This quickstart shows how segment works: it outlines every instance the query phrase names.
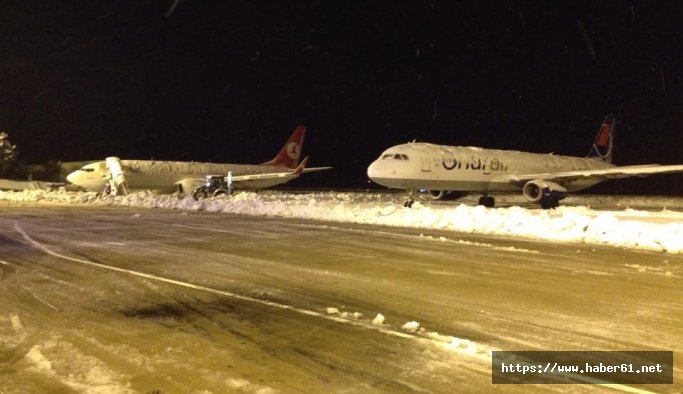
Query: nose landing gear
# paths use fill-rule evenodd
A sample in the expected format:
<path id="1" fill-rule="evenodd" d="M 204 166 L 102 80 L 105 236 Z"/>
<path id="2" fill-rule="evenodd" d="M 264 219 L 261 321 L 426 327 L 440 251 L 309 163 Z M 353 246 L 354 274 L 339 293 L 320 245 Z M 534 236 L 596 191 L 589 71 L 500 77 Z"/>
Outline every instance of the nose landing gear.
<path id="1" fill-rule="evenodd" d="M 482 205 L 488 208 L 490 208 L 494 207 L 495 203 L 495 199 L 491 196 L 483 196 L 479 198 L 479 205 Z"/>
<path id="2" fill-rule="evenodd" d="M 408 189 L 407 192 L 407 199 L 404 203 L 403 206 L 407 208 L 411 208 L 414 203 L 415 197 L 415 191 L 411 189 Z"/>

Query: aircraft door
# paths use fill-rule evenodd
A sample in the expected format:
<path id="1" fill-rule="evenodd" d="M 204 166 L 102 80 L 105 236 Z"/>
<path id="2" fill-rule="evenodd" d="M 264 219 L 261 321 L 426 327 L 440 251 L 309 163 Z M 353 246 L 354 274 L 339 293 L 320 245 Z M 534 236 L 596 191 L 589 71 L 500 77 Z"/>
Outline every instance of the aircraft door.
<path id="1" fill-rule="evenodd" d="M 427 172 L 431 171 L 431 165 L 429 157 L 427 155 L 423 155 L 421 159 L 422 159 L 422 172 Z"/>

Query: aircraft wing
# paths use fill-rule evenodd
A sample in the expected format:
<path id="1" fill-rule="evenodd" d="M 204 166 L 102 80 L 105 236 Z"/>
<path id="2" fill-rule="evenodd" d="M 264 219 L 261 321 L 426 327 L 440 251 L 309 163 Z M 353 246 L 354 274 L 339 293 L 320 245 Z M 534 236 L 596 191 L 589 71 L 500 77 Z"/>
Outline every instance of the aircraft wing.
<path id="1" fill-rule="evenodd" d="M 645 165 L 619 166 L 601 169 L 569 171 L 561 172 L 551 172 L 531 174 L 512 174 L 508 175 L 510 183 L 523 183 L 535 179 L 553 180 L 569 182 L 579 179 L 591 178 L 614 179 L 637 176 L 642 177 L 655 174 L 683 172 L 683 165 L 668 165 L 649 164 Z"/>

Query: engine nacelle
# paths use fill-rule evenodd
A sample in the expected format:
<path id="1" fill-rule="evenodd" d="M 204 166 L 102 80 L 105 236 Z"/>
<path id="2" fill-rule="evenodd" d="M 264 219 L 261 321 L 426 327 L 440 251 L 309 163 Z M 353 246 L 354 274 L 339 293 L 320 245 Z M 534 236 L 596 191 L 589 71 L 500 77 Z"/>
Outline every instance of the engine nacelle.
<path id="1" fill-rule="evenodd" d="M 453 200 L 464 197 L 468 193 L 462 192 L 442 190 L 428 190 L 427 192 L 430 198 L 434 200 Z"/>
<path id="2" fill-rule="evenodd" d="M 440 200 L 444 199 L 445 195 L 446 195 L 446 191 L 442 190 L 429 190 L 428 193 L 431 199 L 436 200 Z"/>
<path id="3" fill-rule="evenodd" d="M 539 202 L 543 199 L 549 197 L 557 201 L 558 201 L 564 198 L 567 191 L 564 187 L 556 183 L 540 179 L 536 179 L 527 182 L 524 186 L 522 192 L 524 197 L 531 202 Z"/>

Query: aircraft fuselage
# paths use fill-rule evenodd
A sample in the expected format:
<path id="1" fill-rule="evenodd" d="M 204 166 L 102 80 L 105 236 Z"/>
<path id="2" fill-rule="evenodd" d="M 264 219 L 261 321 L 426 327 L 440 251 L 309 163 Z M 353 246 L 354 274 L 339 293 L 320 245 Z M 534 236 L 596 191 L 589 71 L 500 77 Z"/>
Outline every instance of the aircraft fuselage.
<path id="1" fill-rule="evenodd" d="M 391 188 L 414 190 L 420 189 L 479 192 L 484 193 L 518 191 L 522 187 L 509 181 L 511 174 L 527 174 L 601 169 L 615 167 L 611 164 L 598 159 L 491 149 L 439 145 L 427 143 L 409 143 L 394 146 L 386 150 L 368 168 L 368 176 L 376 183 Z M 581 190 L 599 183 L 603 180 L 595 177 L 575 180 L 568 185 L 567 191 Z"/>
<path id="2" fill-rule="evenodd" d="M 210 174 L 225 175 L 230 172 L 235 176 L 246 174 L 258 174 L 278 171 L 287 172 L 289 168 L 271 165 L 258 165 L 169 161 L 138 160 L 120 160 L 125 173 L 127 183 L 129 190 L 149 190 L 161 193 L 171 193 L 178 190 L 178 183 L 192 182 L 183 186 L 187 190 L 203 183 L 203 177 Z M 68 177 L 69 181 L 92 191 L 101 191 L 107 182 L 109 175 L 105 161 L 99 161 L 85 166 Z M 261 180 L 250 187 L 255 189 L 268 187 L 282 182 L 278 180 Z"/>

